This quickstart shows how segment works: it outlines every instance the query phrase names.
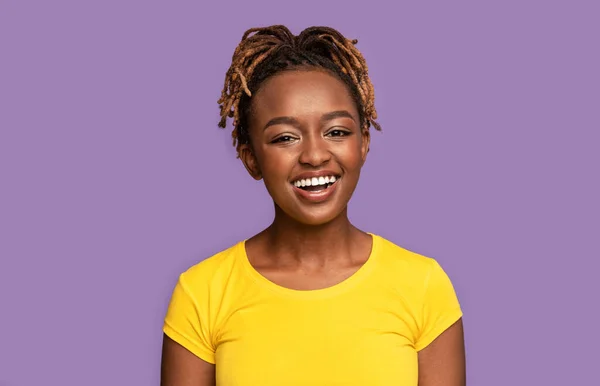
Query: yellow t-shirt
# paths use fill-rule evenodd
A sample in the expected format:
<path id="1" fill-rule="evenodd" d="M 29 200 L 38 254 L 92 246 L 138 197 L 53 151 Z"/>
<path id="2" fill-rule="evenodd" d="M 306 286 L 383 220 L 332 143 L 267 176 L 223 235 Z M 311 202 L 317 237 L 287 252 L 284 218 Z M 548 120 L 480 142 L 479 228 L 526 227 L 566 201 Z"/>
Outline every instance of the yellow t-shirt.
<path id="1" fill-rule="evenodd" d="M 425 347 L 463 315 L 450 279 L 435 260 L 404 249 L 377 235 L 373 235 L 373 246 L 369 259 L 356 273 L 341 283 L 325 289 L 303 291 L 284 288 L 270 281 L 257 272 L 248 261 L 243 241 L 193 266 L 181 274 L 174 290 L 166 316 L 163 331 L 171 338 L 205 361 L 216 364 L 217 386 L 276 386 L 391 385 L 416 386 L 418 378 L 417 352 Z"/>

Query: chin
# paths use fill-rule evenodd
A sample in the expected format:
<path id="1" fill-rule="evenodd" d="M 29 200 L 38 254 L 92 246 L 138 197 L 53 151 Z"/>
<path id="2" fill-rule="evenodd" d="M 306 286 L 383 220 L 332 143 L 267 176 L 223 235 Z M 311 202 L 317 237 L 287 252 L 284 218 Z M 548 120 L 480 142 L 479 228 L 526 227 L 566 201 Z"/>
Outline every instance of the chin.
<path id="1" fill-rule="evenodd" d="M 344 208 L 338 209 L 339 208 L 333 209 L 325 209 L 321 210 L 314 208 L 313 210 L 307 211 L 296 211 L 288 212 L 284 211 L 288 217 L 303 225 L 312 226 L 318 226 L 327 224 L 331 222 L 340 216 L 343 212 Z"/>
<path id="2" fill-rule="evenodd" d="M 319 217 L 312 217 L 308 218 L 298 219 L 298 222 L 302 224 L 302 225 L 311 226 L 319 226 L 324 225 L 329 223 L 335 219 L 335 216 L 331 217 L 326 217 L 328 218 Z"/>

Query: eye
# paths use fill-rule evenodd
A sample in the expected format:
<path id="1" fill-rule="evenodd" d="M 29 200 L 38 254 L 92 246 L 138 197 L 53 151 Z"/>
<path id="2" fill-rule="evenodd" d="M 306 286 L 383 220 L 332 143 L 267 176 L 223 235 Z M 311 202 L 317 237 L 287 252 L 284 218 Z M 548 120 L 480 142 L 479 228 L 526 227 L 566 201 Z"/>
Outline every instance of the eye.
<path id="1" fill-rule="evenodd" d="M 270 142 L 273 143 L 283 143 L 292 141 L 294 138 L 288 135 L 284 135 L 279 137 Z"/>
<path id="2" fill-rule="evenodd" d="M 339 129 L 334 129 L 327 133 L 326 135 L 332 137 L 341 137 L 346 136 L 352 134 L 348 131 Z"/>

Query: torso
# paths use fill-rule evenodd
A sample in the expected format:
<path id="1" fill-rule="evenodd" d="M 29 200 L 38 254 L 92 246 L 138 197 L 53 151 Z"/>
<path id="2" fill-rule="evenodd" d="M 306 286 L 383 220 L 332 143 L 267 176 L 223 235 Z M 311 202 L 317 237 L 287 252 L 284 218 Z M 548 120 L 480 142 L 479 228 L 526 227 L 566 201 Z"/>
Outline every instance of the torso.
<path id="1" fill-rule="evenodd" d="M 358 244 L 345 259 L 334 260 L 329 269 L 306 278 L 306 274 L 274 262 L 242 242 L 192 267 L 181 276 L 186 287 L 179 287 L 166 319 L 165 332 L 205 360 L 216 364 L 217 385 L 230 386 L 312 385 L 316 386 L 349 385 L 417 385 L 418 377 L 417 351 L 462 314 L 453 295 L 436 295 L 437 313 L 425 312 L 424 303 L 432 273 L 436 273 L 434 287 L 452 291 L 449 283 L 434 261 L 406 250 L 380 237 L 373 236 L 372 252 L 364 256 L 371 243 Z M 247 250 L 254 254 L 252 260 Z"/>
<path id="2" fill-rule="evenodd" d="M 368 235 L 353 247 L 350 254 L 334 260 L 328 269 L 314 270 L 309 274 L 291 264 L 284 264 L 257 247 L 261 244 L 246 244 L 246 256 L 239 261 L 246 261 L 248 274 L 255 285 L 244 285 L 247 291 L 236 295 L 235 312 L 224 312 L 228 307 L 220 307 L 224 322 L 219 328 L 216 355 L 218 384 L 235 386 L 260 385 L 382 385 L 398 384 L 417 386 L 417 355 L 413 344 L 415 327 L 410 303 L 405 303 L 395 293 L 395 275 L 388 276 L 381 268 L 389 257 L 379 240 L 379 252 L 372 251 L 374 239 Z"/>

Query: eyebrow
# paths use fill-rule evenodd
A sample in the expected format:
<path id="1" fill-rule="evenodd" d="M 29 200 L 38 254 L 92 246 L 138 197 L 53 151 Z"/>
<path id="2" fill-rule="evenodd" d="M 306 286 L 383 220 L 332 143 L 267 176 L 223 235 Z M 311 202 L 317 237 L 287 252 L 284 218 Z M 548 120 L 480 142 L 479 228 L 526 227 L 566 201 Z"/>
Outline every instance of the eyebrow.
<path id="1" fill-rule="evenodd" d="M 263 130 L 266 130 L 268 127 L 281 124 L 285 124 L 293 126 L 299 128 L 300 124 L 298 120 L 292 117 L 286 116 L 280 116 L 282 117 L 277 117 L 272 119 L 268 121 Z"/>
<path id="2" fill-rule="evenodd" d="M 328 113 L 324 114 L 321 119 L 321 122 L 325 122 L 338 118 L 348 118 L 352 120 L 352 121 L 356 121 L 355 120 L 351 113 L 345 110 L 337 110 L 339 111 L 335 111 Z"/>
<path id="3" fill-rule="evenodd" d="M 281 124 L 285 124 L 290 125 L 296 127 L 300 127 L 300 122 L 293 117 L 287 116 L 283 116 L 279 117 L 276 117 L 268 121 L 263 130 L 266 130 L 268 127 Z M 338 118 L 348 118 L 354 121 L 355 120 L 351 113 L 345 110 L 339 110 L 324 114 L 320 120 L 322 123 Z"/>

